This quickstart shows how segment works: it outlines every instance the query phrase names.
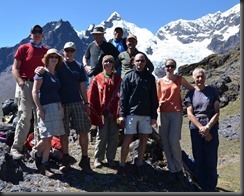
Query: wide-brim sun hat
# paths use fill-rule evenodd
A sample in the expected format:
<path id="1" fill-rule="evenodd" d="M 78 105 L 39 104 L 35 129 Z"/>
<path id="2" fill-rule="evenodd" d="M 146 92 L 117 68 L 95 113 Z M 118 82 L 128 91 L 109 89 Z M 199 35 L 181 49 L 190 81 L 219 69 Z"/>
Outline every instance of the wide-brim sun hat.
<path id="1" fill-rule="evenodd" d="M 90 33 L 92 34 L 103 34 L 107 33 L 105 32 L 103 27 L 101 26 L 98 26 L 94 27 L 93 32 Z"/>
<path id="2" fill-rule="evenodd" d="M 44 56 L 42 60 L 43 63 L 45 63 L 45 59 L 49 57 L 51 54 L 55 54 L 58 55 L 59 59 L 59 61 L 63 61 L 63 57 L 62 56 L 58 51 L 57 49 L 53 48 L 52 48 L 48 50 Z"/>
<path id="3" fill-rule="evenodd" d="M 62 57 L 61 53 L 60 55 L 57 49 L 53 48 L 49 49 L 46 53 L 46 55 L 55 54 L 61 57 Z"/>

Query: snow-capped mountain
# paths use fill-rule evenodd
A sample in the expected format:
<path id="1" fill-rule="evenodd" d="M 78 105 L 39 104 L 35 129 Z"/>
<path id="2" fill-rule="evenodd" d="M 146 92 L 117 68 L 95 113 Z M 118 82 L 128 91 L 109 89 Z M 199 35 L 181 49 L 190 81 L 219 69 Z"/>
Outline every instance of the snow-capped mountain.
<path id="1" fill-rule="evenodd" d="M 113 31 L 115 27 L 119 26 L 124 28 L 124 34 L 125 38 L 129 34 L 135 34 L 138 38 L 138 43 L 137 48 L 141 51 L 146 53 L 156 68 L 164 64 L 164 61 L 168 58 L 174 58 L 177 62 L 178 66 L 195 63 L 200 61 L 207 56 L 214 53 L 221 54 L 227 52 L 238 44 L 240 44 L 240 4 L 237 5 L 223 13 L 218 12 L 204 16 L 196 20 L 181 20 L 173 21 L 160 28 L 155 35 L 147 29 L 126 21 L 116 12 L 112 13 L 108 19 L 101 22 L 104 27 L 106 32 L 105 37 L 108 40 L 113 37 Z M 72 41 L 76 43 L 77 47 L 76 59 L 80 62 L 89 42 L 93 41 L 93 36 L 90 34 L 93 30 L 96 24 L 92 24 L 85 30 L 79 32 L 67 21 L 60 20 L 58 21 L 49 22 L 43 26 L 44 34 L 43 44 L 58 49 L 62 54 L 62 48 L 67 41 Z M 18 46 L 21 44 L 29 41 L 28 36 L 19 43 L 12 47 L 4 47 L 0 48 L 0 102 L 2 103 L 6 98 L 13 97 L 13 93 L 15 88 L 15 82 L 11 76 L 10 67 L 13 61 L 13 56 Z"/>
<path id="2" fill-rule="evenodd" d="M 200 61 L 205 57 L 213 53 L 220 53 L 218 54 L 226 53 L 234 45 L 240 42 L 240 4 L 237 5 L 223 13 L 219 11 L 213 14 L 209 14 L 196 20 L 181 20 L 173 21 L 160 28 L 155 36 L 147 29 L 139 27 L 132 23 L 123 20 L 119 14 L 115 11 L 105 22 L 104 20 L 101 24 L 105 27 L 106 31 L 105 37 L 107 40 L 113 37 L 113 31 L 116 26 L 124 27 L 125 31 L 125 37 L 129 34 L 135 34 L 138 38 L 138 43 L 137 48 L 142 51 L 147 53 L 149 58 L 152 60 L 155 66 L 162 65 L 167 58 L 173 58 L 178 62 L 178 66 L 189 64 Z M 77 32 L 81 39 L 84 38 L 84 32 Z M 94 26 L 95 25 L 91 25 L 88 31 L 92 31 Z"/>

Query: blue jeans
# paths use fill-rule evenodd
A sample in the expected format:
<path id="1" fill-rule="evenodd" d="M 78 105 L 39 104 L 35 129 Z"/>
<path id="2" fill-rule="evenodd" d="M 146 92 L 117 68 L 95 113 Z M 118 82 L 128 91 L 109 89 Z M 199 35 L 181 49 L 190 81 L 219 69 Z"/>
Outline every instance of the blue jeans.
<path id="1" fill-rule="evenodd" d="M 199 134 L 198 129 L 191 129 L 191 134 L 192 150 L 196 168 L 196 176 L 199 182 L 199 186 L 204 190 L 202 191 L 215 191 L 215 189 L 217 185 L 217 173 L 218 151 L 219 141 L 218 132 L 218 128 L 219 127 L 215 126 L 209 131 L 212 135 L 212 139 L 210 142 L 206 142 L 204 138 Z"/>

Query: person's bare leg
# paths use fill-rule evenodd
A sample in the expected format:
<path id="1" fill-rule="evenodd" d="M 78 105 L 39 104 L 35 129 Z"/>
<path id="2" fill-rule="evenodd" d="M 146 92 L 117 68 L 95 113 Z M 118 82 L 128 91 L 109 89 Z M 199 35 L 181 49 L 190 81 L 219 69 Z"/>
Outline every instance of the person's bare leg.
<path id="1" fill-rule="evenodd" d="M 89 142 L 88 142 L 89 140 L 88 133 L 80 133 L 79 136 L 79 143 L 81 147 L 82 155 L 87 156 L 88 156 L 88 146 Z"/>
<path id="2" fill-rule="evenodd" d="M 66 134 L 61 136 L 60 135 L 60 140 L 63 153 L 64 154 L 69 154 L 69 149 L 68 145 L 69 145 L 68 135 Z"/>
<path id="3" fill-rule="evenodd" d="M 143 164 L 144 156 L 144 155 L 146 151 L 147 145 L 147 141 L 148 135 L 146 134 L 139 134 L 139 140 L 140 138 L 138 153 L 138 159 L 136 164 L 138 165 L 138 166 Z"/>
<path id="4" fill-rule="evenodd" d="M 81 148 L 82 155 L 81 160 L 79 164 L 79 165 L 83 170 L 86 174 L 93 174 L 93 171 L 90 166 L 90 159 L 88 155 L 88 150 L 89 138 L 88 133 L 80 133 L 79 136 L 79 141 Z"/>
<path id="5" fill-rule="evenodd" d="M 125 134 L 124 136 L 122 145 L 121 150 L 121 155 L 120 166 L 125 166 L 126 159 L 129 152 L 129 146 L 132 140 L 133 136 L 132 134 L 128 135 L 130 134 Z"/>

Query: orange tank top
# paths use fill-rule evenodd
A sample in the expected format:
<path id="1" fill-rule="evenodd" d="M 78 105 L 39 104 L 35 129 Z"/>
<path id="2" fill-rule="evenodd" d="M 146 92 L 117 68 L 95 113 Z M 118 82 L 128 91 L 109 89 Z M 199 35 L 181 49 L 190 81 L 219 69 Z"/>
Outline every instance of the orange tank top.
<path id="1" fill-rule="evenodd" d="M 182 108 L 181 89 L 181 85 L 182 77 L 180 76 L 176 76 L 176 78 L 174 82 L 168 84 L 164 82 L 162 78 L 158 79 L 157 84 L 157 92 L 159 103 L 159 107 L 158 111 L 161 112 L 178 112 L 182 111 L 183 107 Z"/>

